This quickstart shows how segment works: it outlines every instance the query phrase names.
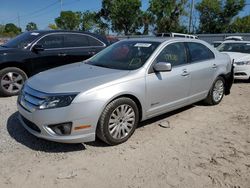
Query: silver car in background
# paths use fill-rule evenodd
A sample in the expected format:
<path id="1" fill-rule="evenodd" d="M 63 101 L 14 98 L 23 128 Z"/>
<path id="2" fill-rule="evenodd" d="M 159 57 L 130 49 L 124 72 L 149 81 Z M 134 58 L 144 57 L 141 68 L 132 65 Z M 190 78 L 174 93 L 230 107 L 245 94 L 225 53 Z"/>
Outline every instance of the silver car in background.
<path id="1" fill-rule="evenodd" d="M 228 55 L 220 53 L 210 45 L 203 41 L 195 39 L 171 38 L 146 38 L 142 39 L 129 39 L 118 42 L 105 49 L 87 61 L 64 66 L 40 73 L 29 79 L 24 86 L 18 100 L 19 119 L 22 124 L 29 132 L 38 137 L 57 142 L 72 143 L 78 143 L 94 141 L 97 136 L 106 143 L 114 145 L 124 142 L 133 134 L 139 122 L 202 100 L 211 105 L 217 105 L 222 99 L 224 94 L 229 94 L 233 79 L 232 65 Z"/>

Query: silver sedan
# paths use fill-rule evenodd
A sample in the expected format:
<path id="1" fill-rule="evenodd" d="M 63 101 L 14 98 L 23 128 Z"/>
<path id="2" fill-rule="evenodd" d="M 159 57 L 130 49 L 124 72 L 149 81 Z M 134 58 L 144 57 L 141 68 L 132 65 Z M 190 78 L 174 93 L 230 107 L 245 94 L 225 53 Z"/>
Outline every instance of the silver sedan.
<path id="1" fill-rule="evenodd" d="M 229 94 L 233 79 L 232 74 L 232 65 L 228 55 L 220 53 L 206 42 L 195 39 L 171 38 L 146 38 L 144 39 L 129 39 L 118 42 L 105 49 L 87 61 L 64 66 L 40 73 L 29 79 L 24 86 L 18 100 L 19 119 L 22 124 L 29 132 L 38 137 L 57 142 L 76 143 L 95 141 L 96 135 L 103 141 L 111 145 L 123 143 L 133 134 L 139 122 L 202 100 L 211 105 L 219 104 L 225 94 Z"/>

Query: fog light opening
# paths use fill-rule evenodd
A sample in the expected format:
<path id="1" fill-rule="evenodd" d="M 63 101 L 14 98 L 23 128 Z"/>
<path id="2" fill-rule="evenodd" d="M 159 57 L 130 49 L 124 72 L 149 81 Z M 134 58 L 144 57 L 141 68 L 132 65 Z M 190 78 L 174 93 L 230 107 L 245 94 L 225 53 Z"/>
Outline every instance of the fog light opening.
<path id="1" fill-rule="evenodd" d="M 71 133 L 72 126 L 72 122 L 66 122 L 68 123 L 64 123 L 53 125 L 49 125 L 48 127 L 56 134 L 62 136 L 66 135 L 70 135 Z"/>

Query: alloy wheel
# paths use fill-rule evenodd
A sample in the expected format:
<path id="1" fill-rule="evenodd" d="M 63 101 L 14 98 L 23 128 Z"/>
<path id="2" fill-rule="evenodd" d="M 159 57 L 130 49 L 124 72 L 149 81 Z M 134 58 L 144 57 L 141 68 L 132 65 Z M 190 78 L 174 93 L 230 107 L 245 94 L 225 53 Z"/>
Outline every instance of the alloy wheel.
<path id="1" fill-rule="evenodd" d="M 224 93 L 224 84 L 222 80 L 217 80 L 214 86 L 213 91 L 213 98 L 215 102 L 219 102 L 222 98 Z"/>
<path id="2" fill-rule="evenodd" d="M 3 76 L 1 80 L 1 86 L 6 92 L 11 93 L 16 93 L 20 91 L 24 83 L 24 79 L 22 75 L 16 72 L 9 72 L 4 75 Z"/>
<path id="3" fill-rule="evenodd" d="M 131 106 L 127 104 L 124 104 L 119 106 L 111 113 L 108 124 L 108 130 L 110 134 L 114 139 L 118 139 L 119 140 L 125 138 L 131 131 L 135 125 L 135 118 L 136 118 L 134 110 Z"/>

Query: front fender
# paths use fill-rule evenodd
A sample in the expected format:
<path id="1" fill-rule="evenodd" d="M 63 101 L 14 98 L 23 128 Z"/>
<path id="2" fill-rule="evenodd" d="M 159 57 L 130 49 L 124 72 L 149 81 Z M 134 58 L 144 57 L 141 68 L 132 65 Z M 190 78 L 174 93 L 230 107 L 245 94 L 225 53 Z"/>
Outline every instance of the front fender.
<path id="1" fill-rule="evenodd" d="M 95 90 L 91 90 L 91 92 L 86 91 L 86 92 L 81 93 L 74 99 L 73 103 L 80 103 L 78 102 L 84 103 L 88 101 L 94 101 L 98 100 L 101 105 L 102 106 L 99 106 L 97 110 L 99 115 L 100 116 L 102 112 L 107 105 L 108 104 L 115 99 L 125 95 L 128 96 L 132 96 L 137 99 L 140 103 L 142 111 L 142 117 L 143 119 L 146 110 L 145 107 L 145 82 L 144 78 L 139 78 L 134 80 L 120 83 L 113 85 L 101 88 Z"/>

